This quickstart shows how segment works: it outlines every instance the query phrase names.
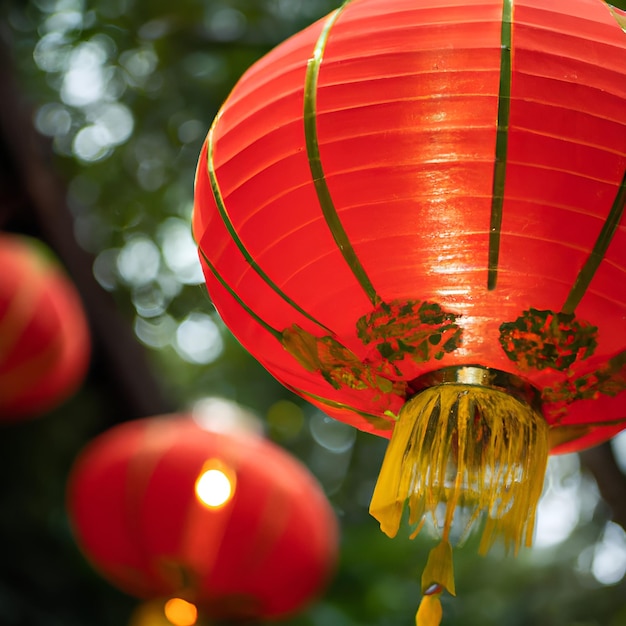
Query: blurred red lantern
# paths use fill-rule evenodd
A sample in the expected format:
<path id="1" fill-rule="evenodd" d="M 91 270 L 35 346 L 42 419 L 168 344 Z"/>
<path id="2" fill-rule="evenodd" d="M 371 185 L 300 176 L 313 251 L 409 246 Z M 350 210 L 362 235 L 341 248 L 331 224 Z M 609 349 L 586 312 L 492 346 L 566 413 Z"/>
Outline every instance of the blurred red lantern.
<path id="1" fill-rule="evenodd" d="M 468 509 L 471 521 L 486 515 L 482 551 L 499 535 L 513 549 L 530 542 L 548 452 L 568 452 L 595 445 L 626 426 L 626 102 L 626 14 L 598 0 L 489 0 L 479 3 L 443 0 L 354 0 L 273 50 L 242 77 L 221 109 L 209 133 L 198 165 L 193 228 L 211 297 L 224 320 L 245 347 L 282 383 L 338 419 L 392 439 L 370 509 L 388 535 L 396 534 L 405 500 L 409 504 L 411 521 L 419 526 L 430 515 L 443 536 L 424 572 L 421 623 L 438 623 L 442 587 L 453 592 L 449 535 L 456 506 Z"/>
<path id="2" fill-rule="evenodd" d="M 69 512 L 79 544 L 96 569 L 121 590 L 144 599 L 176 596 L 195 605 L 208 616 L 216 619 L 269 618 L 295 612 L 320 591 L 334 566 L 337 543 L 336 517 L 319 486 L 304 466 L 280 448 L 259 436 L 240 430 L 222 432 L 203 430 L 193 419 L 171 416 L 134 421 L 117 426 L 90 442 L 73 467 L 68 489 Z"/>
<path id="3" fill-rule="evenodd" d="M 90 354 L 89 330 L 79 295 L 50 250 L 37 240 L 22 236 L 3 234 L 0 238 L 0 359 L 0 418 L 7 420 L 33 416 L 48 411 L 66 400 L 82 383 L 88 367 Z"/>

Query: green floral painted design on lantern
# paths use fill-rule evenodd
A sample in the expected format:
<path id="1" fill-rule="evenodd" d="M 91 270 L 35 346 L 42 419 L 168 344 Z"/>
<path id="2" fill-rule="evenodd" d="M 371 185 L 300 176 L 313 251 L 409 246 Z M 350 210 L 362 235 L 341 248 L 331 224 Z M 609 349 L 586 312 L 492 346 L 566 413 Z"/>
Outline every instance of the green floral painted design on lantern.
<path id="1" fill-rule="evenodd" d="M 604 365 L 595 371 L 573 379 L 568 379 L 558 386 L 544 389 L 542 393 L 542 398 L 545 402 L 554 403 L 564 402 L 568 403 L 580 400 L 594 400 L 601 394 L 614 397 L 620 393 L 626 391 L 626 350 L 611 359 Z"/>
<path id="2" fill-rule="evenodd" d="M 284 347 L 307 371 L 318 372 L 336 389 L 347 387 L 359 390 L 374 389 L 386 394 L 390 393 L 400 395 L 404 395 L 406 384 L 400 381 L 391 381 L 375 372 L 369 364 L 364 363 L 350 350 L 330 336 L 316 337 L 298 326 L 294 325 L 282 333 Z"/>
<path id="3" fill-rule="evenodd" d="M 565 371 L 576 362 L 591 357 L 597 346 L 597 328 L 584 320 L 576 320 L 573 313 L 555 312 L 530 308 L 513 322 L 503 323 L 500 327 L 500 343 L 507 356 L 522 370 L 535 369 L 539 370 L 550 369 Z"/>
<path id="4" fill-rule="evenodd" d="M 416 300 L 414 301 L 394 301 L 390 303 L 382 303 L 372 312 L 360 318 L 357 323 L 357 334 L 364 344 L 375 348 L 379 358 L 373 359 L 380 362 L 379 370 L 393 376 L 404 376 L 401 365 L 406 360 L 415 363 L 424 363 L 432 359 L 439 360 L 446 354 L 457 349 L 461 343 L 462 331 L 456 322 L 458 316 L 445 310 L 437 303 Z"/>
<path id="5" fill-rule="evenodd" d="M 344 387 L 360 390 L 376 390 L 384 394 L 406 395 L 406 381 L 412 378 L 411 365 L 439 359 L 449 352 L 456 350 L 461 342 L 462 330 L 456 323 L 457 316 L 442 309 L 438 304 L 421 301 L 395 302 L 379 304 L 376 309 L 360 318 L 356 323 L 357 335 L 370 350 L 366 357 L 362 359 L 332 336 L 317 337 L 295 324 L 282 332 L 282 342 L 285 348 L 307 371 L 318 372 L 336 389 Z"/>

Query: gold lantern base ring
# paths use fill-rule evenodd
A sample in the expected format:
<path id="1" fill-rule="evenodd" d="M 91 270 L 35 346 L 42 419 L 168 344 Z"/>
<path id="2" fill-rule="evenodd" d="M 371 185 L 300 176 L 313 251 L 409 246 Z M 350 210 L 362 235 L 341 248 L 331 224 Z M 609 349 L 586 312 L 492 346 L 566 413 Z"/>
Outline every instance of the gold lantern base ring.
<path id="1" fill-rule="evenodd" d="M 473 526 L 482 523 L 480 553 L 485 554 L 499 537 L 507 548 L 517 552 L 521 545 L 531 545 L 537 505 L 542 491 L 549 450 L 548 425 L 541 413 L 539 395 L 533 387 L 511 374 L 474 365 L 440 369 L 411 382 L 411 387 L 417 391 L 402 408 L 386 453 L 370 506 L 370 512 L 380 523 L 382 530 L 392 538 L 398 532 L 406 502 L 414 537 L 429 518 L 441 541 L 430 553 L 422 578 L 422 601 L 416 617 L 417 626 L 437 626 L 441 619 L 440 595 L 445 590 L 455 595 L 452 559 L 452 544 L 456 535 L 462 540 Z"/>

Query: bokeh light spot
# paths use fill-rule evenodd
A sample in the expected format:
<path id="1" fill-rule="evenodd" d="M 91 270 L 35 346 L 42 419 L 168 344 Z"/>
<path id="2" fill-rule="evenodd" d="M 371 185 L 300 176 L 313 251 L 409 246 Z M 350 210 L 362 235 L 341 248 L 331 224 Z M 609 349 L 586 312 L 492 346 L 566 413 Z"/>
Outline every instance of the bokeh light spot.
<path id="1" fill-rule="evenodd" d="M 193 626 L 197 620 L 197 609 L 194 604 L 188 602 L 180 598 L 172 598 L 164 604 L 164 610 L 166 618 L 175 626 Z"/>
<path id="2" fill-rule="evenodd" d="M 107 53 L 103 46 L 97 41 L 89 41 L 80 44 L 73 49 L 69 58 L 67 71 L 64 76 L 60 94 L 63 101 L 67 104 L 80 107 L 86 106 L 101 100 L 105 92 L 107 80 L 104 69 L 104 64 L 107 59 Z"/>
<path id="3" fill-rule="evenodd" d="M 48 103 L 39 108 L 36 115 L 35 122 L 37 129 L 43 134 L 50 137 L 66 134 L 71 130 L 72 118 L 70 113 L 66 107 L 59 103 Z"/>
<path id="4" fill-rule="evenodd" d="M 163 256 L 166 264 L 172 271 L 181 283 L 195 285 L 203 282 L 203 276 L 196 245 L 192 238 L 190 225 L 179 218 L 169 218 L 160 226 L 159 235 Z"/>
<path id="5" fill-rule="evenodd" d="M 544 492 L 540 501 L 537 511 L 536 532 L 533 544 L 536 548 L 549 548 L 556 547 L 567 539 L 577 526 L 583 513 L 580 495 L 583 485 L 579 457 L 575 454 L 550 457 L 547 467 Z"/>
<path id="6" fill-rule="evenodd" d="M 176 332 L 174 346 L 179 356 L 190 363 L 199 364 L 207 364 L 216 360 L 221 354 L 223 350 L 223 341 L 218 327 L 210 316 L 202 313 L 192 313 L 180 323 Z"/>
<path id="7" fill-rule="evenodd" d="M 615 457 L 615 459 L 620 468 L 622 472 L 626 473 L 626 431 L 622 431 L 622 432 L 612 439 L 610 443 Z"/>
<path id="8" fill-rule="evenodd" d="M 271 405 L 268 411 L 266 418 L 272 436 L 278 440 L 287 441 L 292 440 L 300 434 L 304 425 L 304 414 L 301 408 L 296 404 L 288 400 L 281 400 Z"/>
<path id="9" fill-rule="evenodd" d="M 207 21 L 207 26 L 211 37 L 218 41 L 234 41 L 242 37 L 247 27 L 247 18 L 243 13 L 236 9 L 229 7 L 224 7 L 212 12 Z"/>
<path id="10" fill-rule="evenodd" d="M 234 487 L 230 478 L 222 469 L 214 468 L 206 470 L 202 473 L 196 482 L 195 491 L 198 498 L 202 503 L 211 508 L 218 508 L 224 506 L 231 498 L 234 491 Z"/>
<path id="11" fill-rule="evenodd" d="M 137 86 L 143 83 L 146 77 L 150 76 L 156 69 L 158 62 L 158 57 L 151 46 L 140 49 L 126 51 L 120 55 L 120 63 L 127 72 L 126 79 L 133 86 Z"/>
<path id="12" fill-rule="evenodd" d="M 356 429 L 348 424 L 345 424 L 329 417 L 321 411 L 316 411 L 310 420 L 309 427 L 312 436 L 317 444 L 330 451 L 336 453 L 340 453 L 345 452 L 353 446 L 356 438 Z"/>
<path id="13" fill-rule="evenodd" d="M 36 45 L 33 54 L 34 61 L 40 69 L 46 72 L 60 72 L 64 70 L 68 63 L 72 48 L 65 36 L 60 33 L 53 32 L 43 36 Z"/>
<path id="14" fill-rule="evenodd" d="M 604 585 L 613 585 L 618 583 L 623 579 L 626 574 L 626 532 L 617 524 L 613 522 L 608 522 L 605 528 L 602 539 L 595 547 L 591 569 L 592 574 L 598 582 Z"/>
<path id="15" fill-rule="evenodd" d="M 176 321 L 169 315 L 166 314 L 155 318 L 148 319 L 138 316 L 135 318 L 134 329 L 136 336 L 143 344 L 155 349 L 160 349 L 164 348 L 170 344 L 176 329 Z"/>
<path id="16" fill-rule="evenodd" d="M 80 130 L 74 139 L 72 146 L 72 151 L 76 157 L 87 162 L 93 162 L 104 159 L 111 153 L 111 146 L 106 128 L 98 125 L 89 125 Z"/>
<path id="17" fill-rule="evenodd" d="M 117 259 L 117 269 L 122 279 L 128 284 L 136 287 L 147 284 L 156 279 L 159 272 L 160 253 L 158 248 L 152 240 L 144 236 L 137 236 L 130 239 L 125 245 L 120 252 Z"/>
<path id="18" fill-rule="evenodd" d="M 233 401 L 225 398 L 208 396 L 199 400 L 193 405 L 192 418 L 202 429 L 210 431 L 223 432 L 243 431 L 254 434 L 263 434 L 264 430 L 263 423 L 255 413 Z"/>

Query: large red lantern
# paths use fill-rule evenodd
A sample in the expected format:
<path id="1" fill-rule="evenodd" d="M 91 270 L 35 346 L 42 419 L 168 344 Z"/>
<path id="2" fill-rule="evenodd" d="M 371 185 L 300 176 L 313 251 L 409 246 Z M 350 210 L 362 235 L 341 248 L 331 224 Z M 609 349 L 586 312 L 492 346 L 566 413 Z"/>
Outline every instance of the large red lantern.
<path id="1" fill-rule="evenodd" d="M 485 0 L 353 0 L 269 53 L 242 77 L 217 115 L 201 154 L 197 173 L 193 228 L 212 301 L 237 338 L 278 380 L 334 417 L 391 439 L 370 510 L 390 536 L 397 532 L 405 501 L 417 529 L 430 516 L 442 535 L 425 568 L 419 624 L 439 623 L 441 590 L 453 591 L 450 533 L 456 508 L 465 508 L 470 520 L 485 518 L 482 552 L 500 536 L 513 551 L 530 542 L 548 454 L 578 450 L 604 441 L 626 427 L 626 14 L 598 0 Z"/>
<path id="2" fill-rule="evenodd" d="M 335 516 L 319 485 L 301 463 L 263 437 L 242 431 L 222 432 L 205 430 L 189 417 L 169 416 L 139 420 L 116 426 L 88 444 L 73 468 L 68 487 L 69 512 L 79 545 L 93 564 L 111 583 L 132 596 L 148 599 L 176 597 L 178 603 L 191 603 L 207 616 L 216 619 L 272 618 L 294 612 L 320 592 L 334 566 L 337 543 L 337 526 Z"/>
<path id="3" fill-rule="evenodd" d="M 0 418 L 13 419 L 33 416 L 50 410 L 68 398 L 83 381 L 89 363 L 90 345 L 88 325 L 79 295 L 53 255 L 40 241 L 23 236 L 3 234 L 0 238 L 0 349 Z"/>

